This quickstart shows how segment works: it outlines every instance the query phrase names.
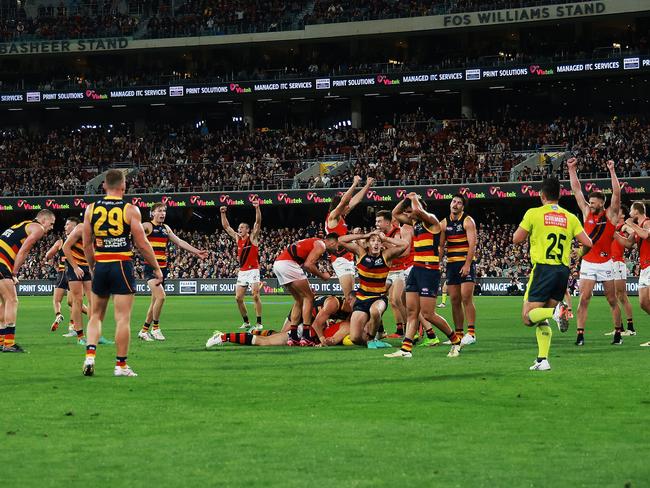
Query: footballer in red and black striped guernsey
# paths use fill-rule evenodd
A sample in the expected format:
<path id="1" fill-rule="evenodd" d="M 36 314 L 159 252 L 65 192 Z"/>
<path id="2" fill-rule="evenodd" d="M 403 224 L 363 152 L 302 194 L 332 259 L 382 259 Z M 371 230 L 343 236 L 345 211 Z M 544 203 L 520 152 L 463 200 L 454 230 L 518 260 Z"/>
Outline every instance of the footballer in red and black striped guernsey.
<path id="1" fill-rule="evenodd" d="M 45 209 L 40 211 L 34 220 L 28 220 L 20 222 L 10 227 L 0 234 L 0 301 L 4 306 L 0 311 L 4 315 L 0 319 L 0 345 L 2 352 L 25 352 L 15 341 L 15 332 L 18 303 L 16 288 L 18 281 L 17 277 L 20 270 L 34 244 L 52 229 L 55 221 L 55 215 L 49 210 Z"/>
<path id="2" fill-rule="evenodd" d="M 476 276 L 475 261 L 475 255 L 477 244 L 477 229 L 473 218 L 466 213 L 467 199 L 463 194 L 455 194 L 450 204 L 450 215 L 441 221 L 441 237 L 440 246 L 443 250 L 446 244 L 447 261 L 446 270 L 446 289 L 452 304 L 452 314 L 456 332 L 462 339 L 463 346 L 476 343 L 475 332 L 476 311 L 473 300 Z M 468 329 L 466 337 L 464 333 L 464 324 L 466 318 Z"/>
<path id="3" fill-rule="evenodd" d="M 412 225 L 413 260 L 413 266 L 407 277 L 406 290 L 407 326 L 401 349 L 393 354 L 385 354 L 386 357 L 403 357 L 408 358 L 412 357 L 413 340 L 421 318 L 434 325 L 446 335 L 451 342 L 452 346 L 448 356 L 455 357 L 459 355 L 461 347 L 461 340 L 449 326 L 445 319 L 436 313 L 436 301 L 440 278 L 440 240 L 441 226 L 435 215 L 426 211 L 426 205 L 415 192 L 411 192 L 393 209 L 393 215 L 400 223 Z"/>
<path id="4" fill-rule="evenodd" d="M 235 290 L 235 298 L 244 323 L 239 328 L 249 330 L 254 327 L 259 330 L 263 328 L 262 321 L 262 305 L 260 295 L 261 284 L 259 258 L 259 245 L 262 221 L 262 217 L 259 202 L 255 201 L 253 205 L 256 217 L 252 230 L 249 224 L 244 222 L 240 223 L 236 232 L 231 226 L 227 217 L 227 207 L 223 206 L 220 209 L 222 227 L 226 232 L 237 244 L 237 256 L 239 264 L 239 268 Z M 246 306 L 244 301 L 245 293 L 250 288 L 256 313 L 256 325 L 251 327 Z"/>
<path id="5" fill-rule="evenodd" d="M 401 239 L 388 237 L 379 231 L 375 231 L 367 234 L 351 234 L 339 238 L 339 244 L 354 253 L 357 259 L 356 264 L 359 280 L 359 286 L 356 292 L 356 297 L 350 322 L 350 340 L 357 345 L 368 345 L 368 347 L 385 347 L 386 343 L 374 340 L 383 314 L 388 304 L 387 295 L 387 279 L 392 261 L 408 250 L 409 243 Z M 362 247 L 354 242 L 358 240 L 366 240 L 367 248 Z"/>
<path id="6" fill-rule="evenodd" d="M 207 259 L 208 251 L 198 249 L 176 235 L 165 222 L 167 207 L 163 202 L 153 204 L 151 211 L 151 221 L 142 223 L 148 241 L 151 245 L 158 264 L 163 274 L 163 282 L 158 284 L 154 274 L 154 269 L 145 262 L 144 269 L 144 276 L 151 291 L 151 300 L 142 329 L 138 332 L 138 336 L 141 340 L 149 342 L 156 340 L 164 342 L 165 338 L 160 327 L 160 318 L 166 295 L 164 288 L 164 281 L 168 275 L 168 246 L 170 241 L 178 247 L 191 253 L 201 259 Z"/>

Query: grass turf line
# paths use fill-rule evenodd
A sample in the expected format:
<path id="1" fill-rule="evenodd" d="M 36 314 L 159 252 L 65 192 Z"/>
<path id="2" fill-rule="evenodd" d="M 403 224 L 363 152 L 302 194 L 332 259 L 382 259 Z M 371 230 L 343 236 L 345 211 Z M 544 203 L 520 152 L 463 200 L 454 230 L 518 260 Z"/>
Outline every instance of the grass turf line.
<path id="1" fill-rule="evenodd" d="M 117 485 L 131 486 L 270 486 L 297 487 L 309 484 L 352 487 L 402 486 L 553 486 L 646 486 L 650 477 L 648 430 L 650 403 L 647 375 L 650 351 L 637 345 L 650 339 L 649 322 L 633 297 L 638 336 L 624 339 L 623 347 L 610 347 L 608 309 L 602 297 L 593 298 L 584 349 L 573 346 L 575 326 L 564 336 L 555 327 L 550 360 L 553 370 L 547 373 L 527 371 L 536 355 L 535 332 L 519 324 L 521 298 L 478 298 L 477 345 L 467 347 L 459 359 L 446 358 L 447 346 L 424 350 L 416 348 L 413 360 L 387 360 L 380 351 L 352 348 L 302 349 L 226 346 L 205 352 L 204 343 L 215 328 L 234 332 L 242 322 L 232 297 L 169 297 L 160 323 L 168 340 L 163 343 L 142 343 L 135 338 L 149 300 L 138 296 L 132 320 L 133 337 L 129 360 L 139 378 L 112 378 L 114 346 L 99 346 L 96 377 L 82 377 L 83 347 L 57 333 L 48 332 L 53 315 L 49 298 L 22 297 L 16 338 L 31 354 L 1 356 L 3 376 L 1 450 L 4 457 L 3 487 Z M 288 308 L 288 297 L 265 297 L 264 322 L 267 328 L 279 328 Z M 104 333 L 112 338 L 113 322 L 110 310 Z M 390 310 L 385 321 L 389 332 L 394 331 Z M 450 321 L 450 305 L 440 312 Z"/>

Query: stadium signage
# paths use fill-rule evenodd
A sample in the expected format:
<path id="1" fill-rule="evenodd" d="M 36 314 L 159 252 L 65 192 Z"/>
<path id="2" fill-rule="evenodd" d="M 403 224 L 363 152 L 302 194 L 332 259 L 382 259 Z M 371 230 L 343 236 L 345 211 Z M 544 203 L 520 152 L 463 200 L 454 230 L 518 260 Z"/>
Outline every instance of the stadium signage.
<path id="1" fill-rule="evenodd" d="M 130 195 L 126 197 L 131 203 L 139 208 L 146 209 L 152 207 L 154 203 L 162 201 L 169 207 L 176 208 L 198 207 L 205 208 L 223 206 L 247 206 L 256 201 L 263 205 L 276 205 L 329 204 L 333 197 L 341 194 L 341 189 L 330 189 L 315 188 L 303 190 L 261 191 L 251 192 L 245 191 Z M 366 192 L 364 202 L 369 203 L 393 203 L 403 199 L 409 191 L 415 191 L 429 201 L 437 201 L 442 202 L 451 200 L 454 194 L 461 193 L 471 200 L 509 200 L 531 198 L 538 198 L 540 182 L 505 182 L 488 184 L 437 185 L 401 187 L 377 187 Z M 48 208 L 55 210 L 83 210 L 100 196 L 36 196 L 15 198 L 7 197 L 0 198 L 0 211 L 26 210 L 30 211 Z M 650 177 L 638 177 L 621 180 L 622 192 L 629 198 L 636 198 L 650 194 Z M 610 181 L 606 179 L 583 181 L 584 192 L 599 190 L 608 195 L 612 193 Z M 566 181 L 561 193 L 564 198 L 573 196 Z"/>
<path id="2" fill-rule="evenodd" d="M 75 40 L 58 40 L 30 41 L 6 43 L 0 43 L 0 55 L 48 54 L 53 53 L 93 52 L 110 50 L 125 49 L 129 47 L 129 39 L 124 37 L 118 38 L 81 39 Z"/>
<path id="3" fill-rule="evenodd" d="M 293 98 L 363 94 L 368 96 L 398 92 L 405 89 L 434 90 L 446 88 L 450 89 L 469 84 L 517 81 L 531 81 L 546 78 L 585 76 L 596 73 L 630 75 L 638 71 L 650 71 L 650 55 L 610 59 L 603 61 L 582 61 L 555 63 L 533 63 L 524 65 L 494 68 L 469 68 L 436 72 L 397 74 L 379 74 L 364 76 L 346 76 L 312 79 L 280 80 L 266 83 L 242 81 L 225 84 L 130 87 L 126 89 L 108 89 L 90 88 L 82 90 L 16 92 L 12 93 L 0 93 L 0 106 L 41 105 L 62 105 L 66 104 L 91 105 L 109 104 L 113 102 L 123 103 L 127 101 L 148 103 L 190 99 L 210 101 L 231 100 L 243 97 L 264 99 L 268 97 Z"/>
<path id="4" fill-rule="evenodd" d="M 166 294 L 171 295 L 198 296 L 223 295 L 231 295 L 235 293 L 236 279 L 171 279 L 166 281 L 164 286 Z M 53 293 L 55 282 L 47 280 L 21 280 L 17 286 L 18 296 L 47 296 Z M 482 295 L 503 296 L 508 295 L 508 289 L 512 284 L 509 278 L 479 278 L 479 282 Z M 317 294 L 341 294 L 341 287 L 337 280 L 324 281 L 317 279 L 310 279 L 311 289 Z M 288 291 L 278 284 L 276 278 L 266 278 L 260 292 L 265 295 L 288 295 Z M 150 290 L 145 280 L 136 280 L 136 295 L 149 295 Z M 629 295 L 638 295 L 638 285 L 637 278 L 629 277 L 626 285 Z M 593 290 L 596 295 L 603 295 L 602 283 L 598 283 Z"/>

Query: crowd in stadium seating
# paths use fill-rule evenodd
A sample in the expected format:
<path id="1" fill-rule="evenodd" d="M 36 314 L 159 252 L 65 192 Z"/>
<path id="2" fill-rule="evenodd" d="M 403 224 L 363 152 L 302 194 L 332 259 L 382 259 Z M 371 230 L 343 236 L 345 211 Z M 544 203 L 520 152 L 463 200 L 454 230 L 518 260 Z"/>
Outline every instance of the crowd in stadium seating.
<path id="1" fill-rule="evenodd" d="M 436 121 L 422 114 L 414 114 L 397 123 L 374 129 L 303 129 L 249 132 L 245 130 L 202 131 L 195 128 L 180 129 L 162 126 L 139 135 L 126 126 L 75 130 L 58 129 L 38 136 L 22 131 L 0 131 L 0 192 L 1 196 L 85 193 L 85 185 L 90 178 L 119 161 L 137 169 L 129 176 L 129 186 L 138 192 L 207 191 L 245 189 L 255 190 L 300 187 L 340 187 L 348 185 L 354 174 L 373 175 L 379 185 L 428 184 L 509 181 L 511 169 L 533 152 L 551 146 L 572 151 L 579 157 L 580 173 L 587 177 L 607 177 L 606 160 L 616 160 L 619 176 L 646 176 L 650 160 L 650 123 L 634 118 L 617 118 L 604 122 L 583 118 L 559 118 L 548 123 L 525 120 L 483 121 Z M 306 167 L 306 161 L 316 159 L 343 161 L 343 166 L 331 174 L 297 182 L 292 178 Z M 549 158 L 545 163 L 515 174 L 519 181 L 537 180 L 553 172 L 553 159 Z M 562 178 L 567 176 L 565 166 L 560 164 Z"/>

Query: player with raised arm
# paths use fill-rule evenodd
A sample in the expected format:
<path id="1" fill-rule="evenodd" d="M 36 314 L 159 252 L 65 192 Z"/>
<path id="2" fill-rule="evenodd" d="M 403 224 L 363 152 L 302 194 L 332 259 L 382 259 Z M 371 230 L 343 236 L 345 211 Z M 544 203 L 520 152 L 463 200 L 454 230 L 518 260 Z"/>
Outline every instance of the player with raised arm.
<path id="1" fill-rule="evenodd" d="M 168 264 L 167 259 L 168 245 L 170 241 L 178 247 L 191 253 L 201 259 L 205 259 L 209 256 L 207 251 L 197 249 L 176 235 L 165 222 L 167 206 L 163 203 L 159 202 L 153 205 L 151 212 L 152 220 L 142 224 L 148 240 L 154 251 L 155 256 L 163 275 L 163 282 L 158 282 L 153 273 L 154 269 L 145 263 L 144 270 L 144 276 L 151 291 L 151 300 L 142 329 L 138 332 L 138 336 L 142 341 L 150 342 L 155 340 L 164 342 L 165 338 L 160 328 L 160 318 L 166 295 L 164 288 L 164 281 L 168 275 Z"/>
<path id="2" fill-rule="evenodd" d="M 45 209 L 39 212 L 34 220 L 23 221 L 10 227 L 0 234 L 0 301 L 3 305 L 4 309 L 3 317 L 0 317 L 0 344 L 3 353 L 17 353 L 26 352 L 15 341 L 15 332 L 18 307 L 18 301 L 16 288 L 19 272 L 34 244 L 52 229 L 55 221 L 55 216 L 52 211 Z"/>
<path id="3" fill-rule="evenodd" d="M 441 250 L 446 246 L 447 257 L 446 276 L 446 289 L 452 305 L 452 313 L 456 334 L 460 336 L 462 345 L 467 345 L 476 343 L 475 331 L 476 311 L 473 301 L 473 297 L 476 279 L 475 256 L 477 244 L 477 229 L 473 218 L 466 213 L 467 201 L 465 196 L 461 194 L 455 194 L 450 204 L 450 216 L 441 221 Z M 467 318 L 467 335 L 464 334 L 464 324 Z"/>
<path id="4" fill-rule="evenodd" d="M 522 313 L 522 320 L 526 326 L 535 327 L 538 346 L 538 357 L 529 370 L 544 371 L 552 369 L 548 360 L 552 334 L 552 330 L 548 324 L 549 319 L 555 319 L 561 332 L 565 332 L 568 328 L 569 311 L 566 303 L 562 301 L 566 292 L 570 270 L 570 259 L 572 239 L 576 238 L 578 242 L 587 248 L 592 247 L 592 242 L 585 232 L 577 217 L 559 206 L 560 182 L 555 178 L 550 178 L 543 181 L 540 193 L 542 206 L 530 209 L 526 213 L 513 236 L 513 244 L 520 244 L 530 239 L 530 256 L 532 268 L 524 298 Z"/>
<path id="5" fill-rule="evenodd" d="M 262 220 L 261 210 L 258 201 L 253 203 L 256 216 L 252 231 L 249 224 L 243 222 L 239 224 L 237 232 L 231 227 L 227 218 L 227 207 L 223 206 L 220 208 L 221 222 L 224 229 L 229 236 L 234 239 L 237 245 L 237 256 L 239 264 L 235 297 L 243 322 L 241 329 L 251 330 L 251 327 L 244 298 L 247 290 L 250 287 L 256 313 L 256 325 L 253 327 L 259 330 L 263 328 L 262 321 L 262 305 L 260 297 L 260 289 L 261 285 L 259 257 L 259 244 Z"/>
<path id="6" fill-rule="evenodd" d="M 355 193 L 355 191 L 361 180 L 360 176 L 354 176 L 352 186 L 340 197 L 334 197 L 331 202 L 329 208 L 325 221 L 325 234 L 336 233 L 340 238 L 348 233 L 348 228 L 345 219 L 351 210 L 355 208 L 363 199 L 367 191 L 374 183 L 374 179 L 368 176 L 365 186 Z M 352 254 L 344 248 L 340 247 L 329 252 L 330 260 L 334 271 L 338 279 L 342 289 L 342 294 L 345 296 L 354 289 L 355 279 L 355 272 Z"/>
<path id="7" fill-rule="evenodd" d="M 427 212 L 424 204 L 416 193 L 410 192 L 404 201 L 397 205 L 393 211 L 393 216 L 401 223 L 411 225 L 413 234 L 412 241 L 414 250 L 413 261 L 413 266 L 408 275 L 406 283 L 407 328 L 400 350 L 384 356 L 391 358 L 408 358 L 412 357 L 413 342 L 420 322 L 420 317 L 434 325 L 446 335 L 451 342 L 452 346 L 448 356 L 453 357 L 459 356 L 461 347 L 460 338 L 449 326 L 445 319 L 436 313 L 436 301 L 440 279 L 440 236 L 441 228 L 440 223 L 434 214 Z"/>
<path id="8" fill-rule="evenodd" d="M 79 344 L 85 345 L 83 318 L 82 314 L 83 304 L 83 297 L 86 296 L 90 308 L 92 308 L 91 293 L 91 276 L 89 267 L 84 252 L 82 238 L 83 230 L 83 226 L 76 217 L 71 217 L 67 220 L 75 224 L 73 229 L 67 237 L 62 247 L 66 260 L 66 276 L 68 283 L 72 306 L 71 314 L 73 321 L 77 338 Z"/>
<path id="9" fill-rule="evenodd" d="M 273 271 L 277 278 L 279 285 L 288 289 L 295 301 L 290 315 L 291 321 L 288 342 L 289 346 L 314 346 L 315 344 L 312 328 L 312 310 L 314 299 L 314 295 L 304 270 L 324 280 L 330 279 L 329 273 L 320 271 L 317 264 L 326 251 L 335 251 L 338 247 L 338 235 L 334 233 L 326 234 L 325 239 L 315 238 L 308 238 L 293 243 L 281 252 L 273 264 Z M 301 317 L 303 326 L 302 338 L 298 337 L 299 316 Z"/>
<path id="10" fill-rule="evenodd" d="M 402 238 L 400 225 L 393 219 L 391 211 L 386 210 L 382 210 L 376 213 L 375 225 L 377 229 L 388 237 L 406 240 L 407 244 L 407 248 L 402 255 L 393 259 L 390 268 L 387 281 L 389 301 L 396 323 L 396 332 L 392 337 L 402 337 L 404 333 L 404 326 L 406 319 L 406 309 L 403 297 L 405 287 L 406 275 L 406 270 L 409 265 L 410 257 L 410 241 Z"/>
<path id="11" fill-rule="evenodd" d="M 350 321 L 350 339 L 354 344 L 371 346 L 371 340 L 377 346 L 381 346 L 380 341 L 373 341 L 383 314 L 388 306 L 387 293 L 387 279 L 393 259 L 398 257 L 408 250 L 409 243 L 401 239 L 389 237 L 377 230 L 366 234 L 350 234 L 339 238 L 339 244 L 354 253 L 357 259 L 356 265 L 359 276 L 359 287 L 356 293 L 356 299 Z M 355 241 L 360 239 L 365 240 L 368 244 L 367 248 L 357 245 Z"/>
<path id="12" fill-rule="evenodd" d="M 622 344 L 621 313 L 617 300 L 614 279 L 613 264 L 611 258 L 611 248 L 619 218 L 621 188 L 615 172 L 614 162 L 610 160 L 607 165 L 611 177 L 612 195 L 609 208 L 605 208 L 606 198 L 602 192 L 596 191 L 590 193 L 587 201 L 584 197 L 577 173 L 577 158 L 572 158 L 567 161 L 572 191 L 583 216 L 584 227 L 594 246 L 583 256 L 580 268 L 580 298 L 577 313 L 577 333 L 576 346 L 584 346 L 584 332 L 587 319 L 588 307 L 593 294 L 593 288 L 597 282 L 602 282 L 606 298 L 610 307 L 615 333 L 612 344 L 617 345 Z"/>
<path id="13" fill-rule="evenodd" d="M 127 359 L 130 337 L 130 322 L 135 290 L 135 280 L 133 272 L 133 262 L 132 239 L 147 263 L 152 267 L 156 285 L 162 282 L 163 276 L 152 248 L 146 237 L 141 221 L 139 208 L 123 200 L 126 189 L 125 175 L 122 171 L 113 169 L 106 172 L 105 180 L 103 185 L 107 195 L 86 208 L 83 225 L 83 244 L 85 256 L 92 274 L 92 288 L 91 311 L 87 329 L 87 339 L 86 354 L 82 370 L 85 377 L 94 375 L 96 350 L 110 297 L 113 296 L 115 324 L 116 360 L 114 376 L 138 376 L 127 364 Z"/>

